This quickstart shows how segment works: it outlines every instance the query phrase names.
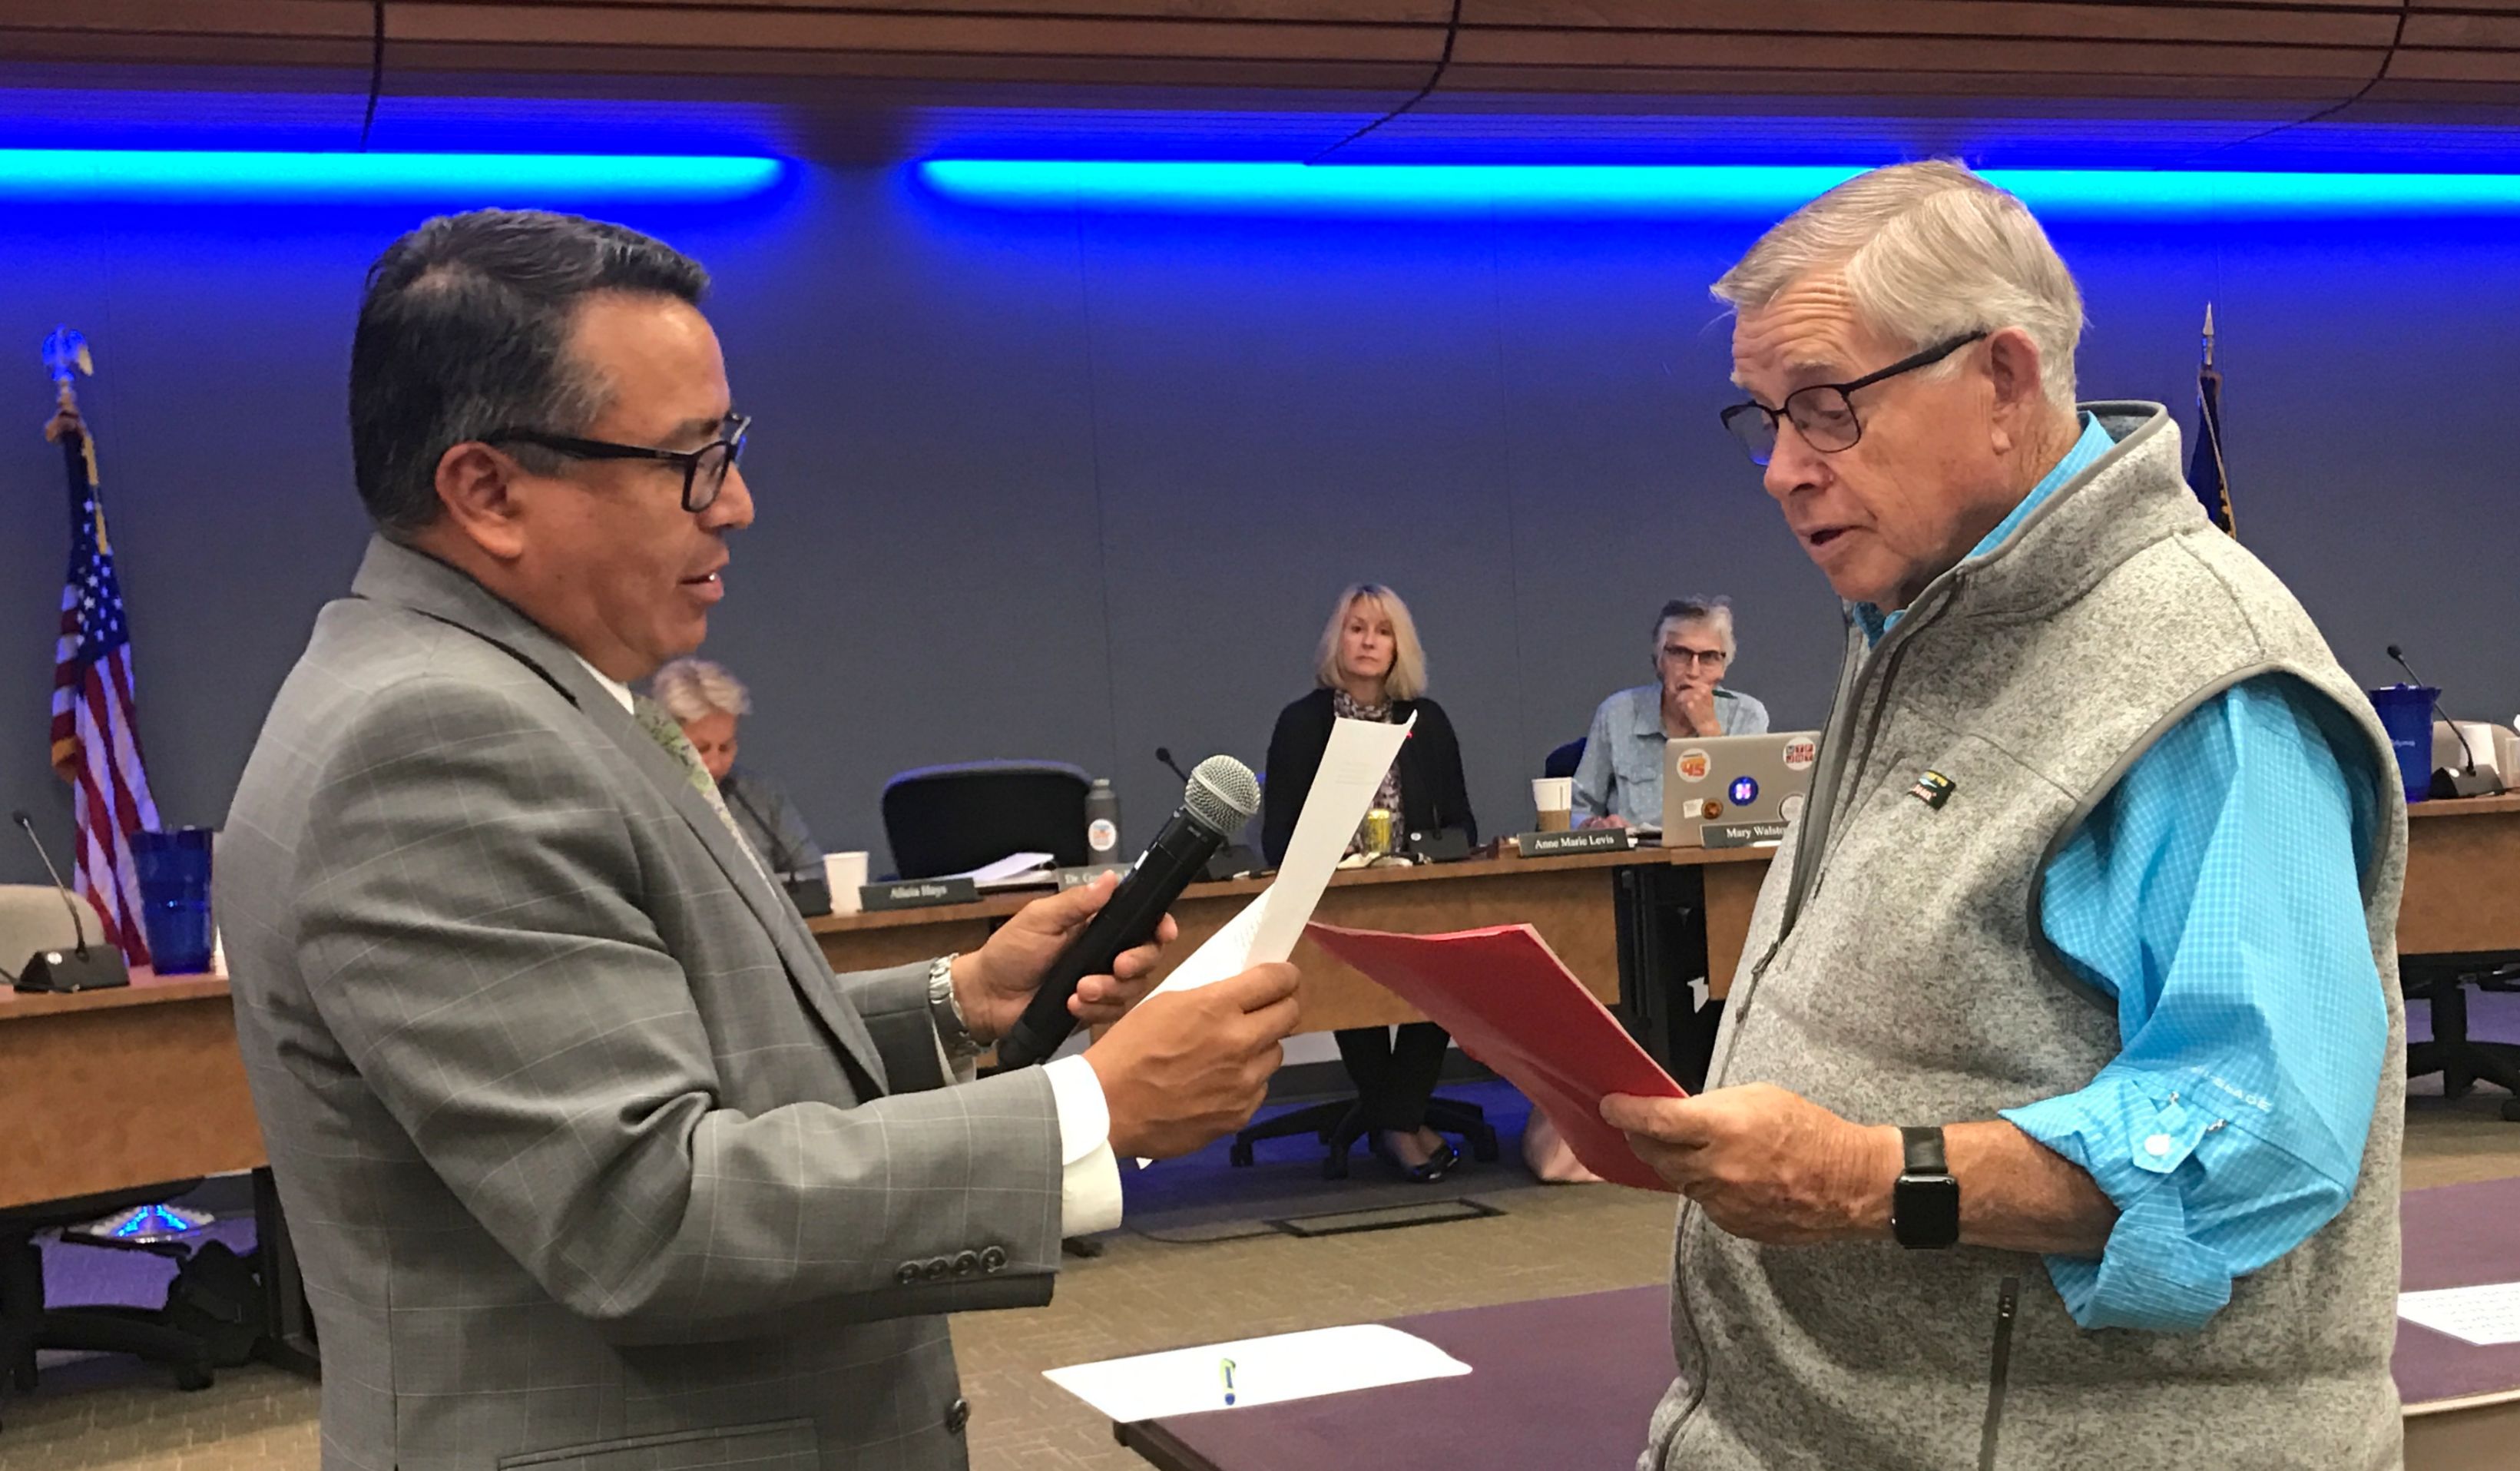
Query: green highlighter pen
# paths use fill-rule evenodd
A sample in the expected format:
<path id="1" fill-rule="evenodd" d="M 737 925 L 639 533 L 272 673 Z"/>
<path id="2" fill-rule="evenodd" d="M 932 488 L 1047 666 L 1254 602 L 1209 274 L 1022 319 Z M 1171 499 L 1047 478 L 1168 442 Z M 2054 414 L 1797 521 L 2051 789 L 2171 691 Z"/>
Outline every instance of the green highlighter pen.
<path id="1" fill-rule="evenodd" d="M 1221 1360 L 1220 1370 L 1224 1393 L 1223 1400 L 1225 1405 L 1231 1406 L 1236 1404 L 1236 1394 L 1234 1384 L 1235 1362 L 1231 1358 Z"/>

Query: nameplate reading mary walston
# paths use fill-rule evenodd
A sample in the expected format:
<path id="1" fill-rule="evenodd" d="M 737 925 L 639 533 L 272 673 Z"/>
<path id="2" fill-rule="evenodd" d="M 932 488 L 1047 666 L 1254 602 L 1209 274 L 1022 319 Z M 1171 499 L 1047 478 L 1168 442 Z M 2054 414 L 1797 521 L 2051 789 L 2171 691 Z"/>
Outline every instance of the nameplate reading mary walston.
<path id="1" fill-rule="evenodd" d="M 969 876 L 954 876 L 863 885 L 860 891 L 863 908 L 868 911 L 896 910 L 970 902 L 978 898 L 975 882 Z"/>
<path id="2" fill-rule="evenodd" d="M 1744 847 L 1780 842 L 1788 825 L 1781 821 L 1722 824 L 1708 823 L 1702 829 L 1703 847 L 1710 849 Z"/>

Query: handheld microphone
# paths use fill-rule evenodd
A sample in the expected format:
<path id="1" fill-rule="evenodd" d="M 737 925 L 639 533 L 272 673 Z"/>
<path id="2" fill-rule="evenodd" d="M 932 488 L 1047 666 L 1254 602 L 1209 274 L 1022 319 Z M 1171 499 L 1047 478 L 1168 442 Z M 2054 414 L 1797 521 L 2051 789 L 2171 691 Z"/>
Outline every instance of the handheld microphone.
<path id="1" fill-rule="evenodd" d="M 1259 783 L 1246 766 L 1222 754 L 1202 761 L 1188 780 L 1184 803 L 1123 877 L 1102 909 L 1051 963 L 1024 1013 L 996 1043 L 997 1060 L 1005 1067 L 1027 1066 L 1049 1057 L 1076 1028 L 1067 1003 L 1086 975 L 1109 973 L 1119 955 L 1151 939 L 1170 904 L 1201 873 L 1210 857 L 1260 809 Z"/>
<path id="2" fill-rule="evenodd" d="M 72 992 L 128 985 L 128 975 L 120 953 L 108 947 L 92 951 L 86 939 L 79 907 L 36 834 L 29 814 L 19 809 L 11 815 L 36 852 L 72 921 L 75 944 L 72 953 L 37 950 L 23 964 L 15 985 L 21 992 Z"/>
<path id="3" fill-rule="evenodd" d="M 1191 776 L 1180 767 L 1167 746 L 1159 746 L 1154 751 L 1155 758 L 1187 785 L 1192 780 Z"/>
<path id="4" fill-rule="evenodd" d="M 2503 789 L 2494 776 L 2478 774 L 2474 753 L 2466 735 L 2457 722 L 2449 718 L 2436 697 L 2432 705 L 2435 716 L 2450 728 L 2464 757 L 2464 772 L 2450 774 L 2451 796 L 2493 795 Z M 2405 659 L 2400 645 L 2386 645 L 2386 654 L 2420 688 L 2426 684 Z"/>

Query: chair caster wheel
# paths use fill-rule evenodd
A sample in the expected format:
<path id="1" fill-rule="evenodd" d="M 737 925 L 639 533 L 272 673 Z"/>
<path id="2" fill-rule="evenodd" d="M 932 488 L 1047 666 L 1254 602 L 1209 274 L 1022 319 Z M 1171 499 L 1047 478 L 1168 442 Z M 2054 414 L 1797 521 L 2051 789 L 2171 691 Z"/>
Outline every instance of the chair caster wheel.
<path id="1" fill-rule="evenodd" d="M 1323 1175 L 1325 1179 L 1334 1181 L 1346 1180 L 1349 1175 L 1349 1159 L 1343 1151 L 1326 1156 L 1323 1165 Z"/>
<path id="2" fill-rule="evenodd" d="M 175 1385 L 178 1390 L 184 1392 L 198 1392 L 210 1388 L 214 1382 L 214 1372 L 210 1368 L 198 1365 L 183 1365 L 175 1369 Z"/>
<path id="3" fill-rule="evenodd" d="M 2505 1099 L 2500 1105 L 2500 1115 L 2505 1122 L 2520 1122 L 2520 1097 Z"/>

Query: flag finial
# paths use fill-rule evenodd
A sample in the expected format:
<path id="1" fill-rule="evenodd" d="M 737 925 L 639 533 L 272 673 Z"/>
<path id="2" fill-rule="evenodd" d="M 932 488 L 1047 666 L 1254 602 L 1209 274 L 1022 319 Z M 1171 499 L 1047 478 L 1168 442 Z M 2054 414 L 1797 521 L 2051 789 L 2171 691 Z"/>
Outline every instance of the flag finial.
<path id="1" fill-rule="evenodd" d="M 2215 330 L 2213 316 L 2213 306 L 2210 299 L 2205 308 L 2202 330 L 2202 342 L 2203 361 L 2206 367 L 2212 367 L 2214 363 Z"/>

